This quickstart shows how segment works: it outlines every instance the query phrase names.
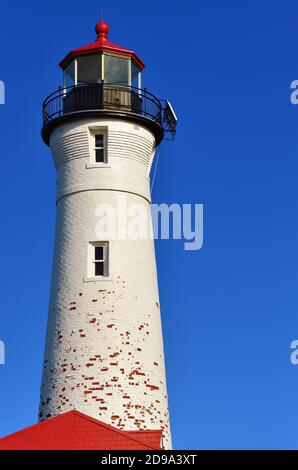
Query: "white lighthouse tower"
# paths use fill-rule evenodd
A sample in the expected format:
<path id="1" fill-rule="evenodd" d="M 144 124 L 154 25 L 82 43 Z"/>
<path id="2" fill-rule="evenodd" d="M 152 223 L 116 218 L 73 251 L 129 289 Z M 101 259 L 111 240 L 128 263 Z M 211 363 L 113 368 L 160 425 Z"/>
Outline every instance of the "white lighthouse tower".
<path id="1" fill-rule="evenodd" d="M 171 448 L 166 380 L 154 244 L 151 238 L 131 240 L 127 237 L 99 238 L 96 231 L 98 220 L 98 208 L 107 205 L 119 212 L 119 197 L 128 205 L 137 204 L 148 211 L 151 199 L 149 174 L 156 148 L 167 133 L 174 135 L 176 120 L 168 101 L 162 102 L 142 87 L 141 76 L 144 64 L 134 52 L 111 43 L 107 37 L 110 27 L 101 20 L 96 27 L 97 39 L 91 44 L 71 51 L 60 64 L 64 74 L 64 85 L 44 101 L 42 138 L 50 147 L 57 172 L 57 216 L 50 302 L 40 407 L 40 420 L 74 409 L 124 430 L 139 430 L 162 429 L 165 448 Z"/>

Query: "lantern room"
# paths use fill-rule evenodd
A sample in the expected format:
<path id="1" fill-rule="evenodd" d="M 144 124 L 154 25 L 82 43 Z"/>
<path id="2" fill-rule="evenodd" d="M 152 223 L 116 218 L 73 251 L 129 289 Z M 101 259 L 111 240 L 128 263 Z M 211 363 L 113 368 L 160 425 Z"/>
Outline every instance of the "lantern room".
<path id="1" fill-rule="evenodd" d="M 113 43 L 108 39 L 109 27 L 102 19 L 95 27 L 97 37 L 95 41 L 82 47 L 70 51 L 59 64 L 63 71 L 63 86 L 48 96 L 43 103 L 43 122 L 42 135 L 45 142 L 49 144 L 51 132 L 63 122 L 89 117 L 124 119 L 143 125 L 154 133 L 157 146 L 164 137 L 171 138 L 175 137 L 177 120 L 170 103 L 166 100 L 159 99 L 142 86 L 142 72 L 145 66 L 135 52 Z"/>
<path id="2" fill-rule="evenodd" d="M 60 64 L 64 74 L 64 88 L 70 87 L 83 84 L 95 84 L 104 83 L 127 86 L 142 89 L 141 76 L 142 71 L 145 66 L 136 54 L 132 51 L 111 43 L 108 39 L 109 26 L 102 19 L 96 26 L 97 39 L 92 43 L 72 51 L 64 58 Z"/>

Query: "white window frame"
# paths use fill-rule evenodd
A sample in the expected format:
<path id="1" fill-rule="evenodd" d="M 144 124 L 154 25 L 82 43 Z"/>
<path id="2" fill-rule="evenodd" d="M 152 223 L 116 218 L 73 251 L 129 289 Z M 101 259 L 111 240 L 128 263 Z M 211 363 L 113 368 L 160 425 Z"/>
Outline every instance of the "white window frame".
<path id="1" fill-rule="evenodd" d="M 89 129 L 90 135 L 90 164 L 87 165 L 87 167 L 107 167 L 109 166 L 108 157 L 108 133 L 107 128 L 91 128 Z M 96 162 L 96 149 L 101 149 L 99 148 L 103 148 L 104 152 L 104 161 L 102 162 Z M 94 137 L 98 134 L 102 134 L 103 136 L 103 147 L 96 147 L 96 138 Z"/>
<path id="2" fill-rule="evenodd" d="M 93 143 L 94 145 L 93 149 L 94 155 L 94 163 L 101 163 L 99 164 L 107 163 L 107 157 L 106 140 L 106 136 L 104 132 L 95 132 L 93 137 L 94 141 Z M 99 150 L 103 150 L 103 161 L 96 161 L 96 151 Z M 102 135 L 103 139 L 103 146 L 96 146 L 96 136 L 98 135 Z"/>
<path id="3" fill-rule="evenodd" d="M 109 242 L 106 241 L 102 242 L 90 242 L 88 248 L 88 278 L 97 279 L 104 279 L 109 277 Z M 95 247 L 103 247 L 103 260 L 96 260 L 95 255 Z M 102 261 L 103 265 L 103 275 L 95 275 L 95 264 Z"/>
<path id="4" fill-rule="evenodd" d="M 78 63 L 77 59 L 74 59 L 74 85 L 77 86 L 78 84 Z"/>

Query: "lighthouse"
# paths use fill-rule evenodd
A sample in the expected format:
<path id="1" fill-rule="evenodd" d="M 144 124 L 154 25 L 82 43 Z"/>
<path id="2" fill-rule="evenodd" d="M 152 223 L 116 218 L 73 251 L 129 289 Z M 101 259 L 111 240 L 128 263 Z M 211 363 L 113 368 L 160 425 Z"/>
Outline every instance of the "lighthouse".
<path id="1" fill-rule="evenodd" d="M 59 65 L 63 71 L 63 82 L 58 90 L 48 96 L 43 105 L 42 139 L 50 148 L 57 174 L 56 227 L 50 299 L 41 391 L 39 419 L 43 421 L 71 410 L 75 410 L 124 431 L 162 430 L 164 448 L 171 449 L 171 441 L 161 319 L 154 242 L 151 237 L 140 238 L 97 236 L 98 208 L 108 206 L 119 212 L 119 200 L 124 200 L 128 207 L 136 204 L 150 214 L 150 172 L 156 149 L 164 138 L 173 138 L 176 130 L 176 117 L 169 102 L 158 98 L 142 86 L 143 61 L 131 50 L 114 44 L 108 39 L 109 27 L 102 19 L 96 26 L 96 38 L 94 42 L 69 52 Z"/>

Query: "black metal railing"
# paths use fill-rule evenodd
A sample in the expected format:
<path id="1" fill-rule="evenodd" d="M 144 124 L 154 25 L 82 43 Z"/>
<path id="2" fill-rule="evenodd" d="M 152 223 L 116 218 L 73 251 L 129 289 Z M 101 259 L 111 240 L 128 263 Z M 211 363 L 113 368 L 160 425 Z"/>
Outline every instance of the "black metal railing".
<path id="1" fill-rule="evenodd" d="M 43 104 L 43 125 L 45 126 L 55 119 L 68 114 L 76 112 L 94 110 L 105 110 L 137 114 L 150 119 L 163 126 L 163 121 L 164 111 L 161 102 L 152 94 L 145 89 L 144 90 L 122 85 L 101 83 L 99 84 L 82 84 L 57 90 L 46 98 Z"/>

